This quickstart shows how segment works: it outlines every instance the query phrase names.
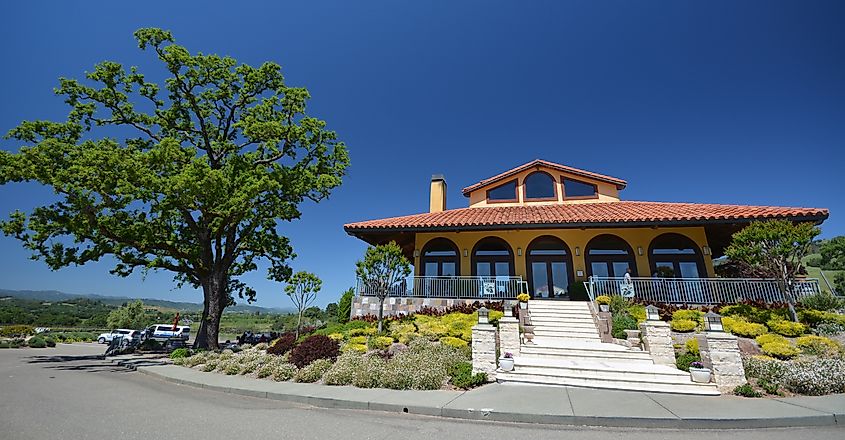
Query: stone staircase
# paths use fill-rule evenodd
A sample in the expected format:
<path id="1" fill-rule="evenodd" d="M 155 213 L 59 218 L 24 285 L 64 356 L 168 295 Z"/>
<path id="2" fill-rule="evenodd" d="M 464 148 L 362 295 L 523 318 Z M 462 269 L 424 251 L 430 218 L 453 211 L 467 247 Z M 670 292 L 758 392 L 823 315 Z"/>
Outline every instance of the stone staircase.
<path id="1" fill-rule="evenodd" d="M 719 395 L 715 384 L 699 384 L 691 381 L 688 373 L 669 366 L 655 365 L 648 353 L 611 343 L 602 343 L 587 302 L 579 302 L 531 300 L 529 304 L 532 322 L 535 327 L 535 336 L 533 344 L 521 344 L 519 355 L 514 358 L 515 369 L 510 373 L 497 372 L 497 381 L 504 383 L 572 386 L 624 390 L 705 395 Z"/>

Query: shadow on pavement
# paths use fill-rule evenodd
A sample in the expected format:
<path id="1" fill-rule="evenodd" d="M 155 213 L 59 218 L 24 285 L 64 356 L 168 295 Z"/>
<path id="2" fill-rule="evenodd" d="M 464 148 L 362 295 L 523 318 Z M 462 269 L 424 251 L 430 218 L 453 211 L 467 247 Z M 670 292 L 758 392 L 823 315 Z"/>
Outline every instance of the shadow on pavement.
<path id="1" fill-rule="evenodd" d="M 107 361 L 103 355 L 55 355 L 51 356 L 32 356 L 25 359 L 26 363 L 40 365 L 45 368 L 50 369 L 73 371 L 106 372 L 129 372 L 130 370 Z"/>

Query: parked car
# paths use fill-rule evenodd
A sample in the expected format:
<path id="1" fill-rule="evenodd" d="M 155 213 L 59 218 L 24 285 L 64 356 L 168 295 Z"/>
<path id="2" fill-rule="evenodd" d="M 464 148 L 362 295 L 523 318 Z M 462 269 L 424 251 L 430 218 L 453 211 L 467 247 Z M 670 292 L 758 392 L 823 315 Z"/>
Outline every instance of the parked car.
<path id="1" fill-rule="evenodd" d="M 116 329 L 111 332 L 105 333 L 100 334 L 97 339 L 98 343 L 103 344 L 109 343 L 113 340 L 115 336 L 121 336 L 125 338 L 132 339 L 140 338 L 140 331 L 136 330 L 126 329 Z"/>
<path id="2" fill-rule="evenodd" d="M 190 326 L 176 326 L 175 332 L 173 324 L 155 324 L 145 328 L 145 339 L 152 339 L 160 341 L 165 341 L 173 339 L 180 339 L 187 341 L 190 336 Z"/>

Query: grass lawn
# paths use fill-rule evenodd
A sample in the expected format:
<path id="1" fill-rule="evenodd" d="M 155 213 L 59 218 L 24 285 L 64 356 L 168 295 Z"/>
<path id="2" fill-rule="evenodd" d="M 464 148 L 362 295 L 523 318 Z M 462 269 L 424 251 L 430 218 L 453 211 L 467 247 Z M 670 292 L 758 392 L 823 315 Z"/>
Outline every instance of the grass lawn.
<path id="1" fill-rule="evenodd" d="M 807 271 L 809 278 L 815 278 L 819 279 L 820 287 L 822 291 L 830 292 L 830 289 L 827 284 L 821 274 L 823 271 L 829 283 L 834 284 L 834 276 L 843 271 L 827 270 L 822 271 L 819 267 L 815 267 L 806 265 L 806 261 L 812 257 L 819 257 L 819 254 L 809 254 L 804 259 L 804 266 Z M 837 292 L 838 294 L 843 295 L 845 292 Z"/>

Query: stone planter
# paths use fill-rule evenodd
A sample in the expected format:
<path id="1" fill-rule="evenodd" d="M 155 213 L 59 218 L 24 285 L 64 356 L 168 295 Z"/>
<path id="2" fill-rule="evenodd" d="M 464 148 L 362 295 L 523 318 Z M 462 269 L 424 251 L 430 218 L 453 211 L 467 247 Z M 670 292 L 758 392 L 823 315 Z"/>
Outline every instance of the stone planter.
<path id="1" fill-rule="evenodd" d="M 514 366 L 514 359 L 512 358 L 507 358 L 501 357 L 503 358 L 499 358 L 499 368 L 503 371 L 508 372 L 513 370 Z"/>
<path id="2" fill-rule="evenodd" d="M 522 309 L 527 309 L 528 305 L 528 303 L 526 302 L 519 302 L 519 308 Z"/>
<path id="3" fill-rule="evenodd" d="M 609 305 L 607 304 L 599 304 L 599 310 L 602 312 L 609 312 Z"/>
<path id="4" fill-rule="evenodd" d="M 531 343 L 533 339 L 534 335 L 534 326 L 532 325 L 524 325 L 523 328 L 523 336 L 527 343 Z"/>
<path id="5" fill-rule="evenodd" d="M 698 383 L 710 383 L 711 372 L 708 368 L 692 368 L 692 366 L 689 370 L 692 381 Z"/>

